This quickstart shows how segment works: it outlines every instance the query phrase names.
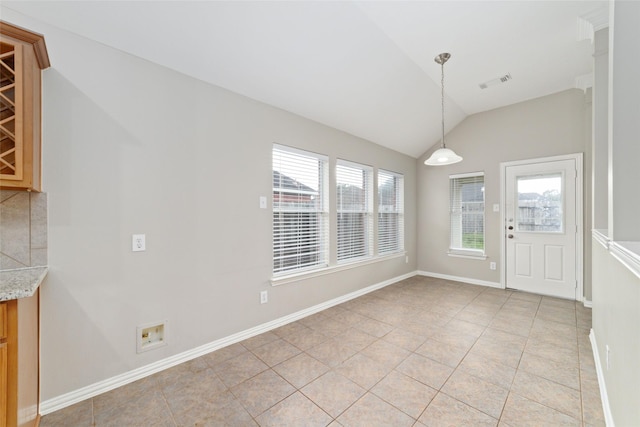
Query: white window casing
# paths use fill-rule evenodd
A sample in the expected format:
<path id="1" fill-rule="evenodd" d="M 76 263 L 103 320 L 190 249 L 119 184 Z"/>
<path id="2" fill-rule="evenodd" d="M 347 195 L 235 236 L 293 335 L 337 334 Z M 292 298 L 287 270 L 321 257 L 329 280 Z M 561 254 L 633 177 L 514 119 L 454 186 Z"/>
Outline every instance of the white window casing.
<path id="1" fill-rule="evenodd" d="M 336 166 L 336 198 L 337 242 L 337 263 L 351 262 L 368 258 L 373 256 L 373 169 L 367 166 L 338 159 Z"/>
<path id="2" fill-rule="evenodd" d="M 403 175 L 383 170 L 378 170 L 377 191 L 378 189 L 378 226 L 377 232 L 378 242 L 378 254 L 385 255 L 404 251 L 404 179 Z"/>
<path id="3" fill-rule="evenodd" d="M 449 254 L 476 257 L 484 257 L 485 253 L 484 236 L 485 219 L 484 178 L 484 172 L 469 173 L 449 176 L 450 188 L 450 243 Z"/>
<path id="4" fill-rule="evenodd" d="M 330 176 L 328 156 L 281 145 L 274 143 L 272 154 L 273 210 L 273 269 L 271 284 L 275 286 L 358 267 L 373 263 L 389 261 L 406 255 L 404 248 L 404 175 L 380 169 L 375 175 L 373 167 L 339 159 L 336 160 L 335 185 L 329 189 Z M 335 212 L 330 206 L 329 197 L 335 197 Z M 335 245 L 329 242 L 336 237 Z M 329 253 L 335 247 L 336 253 Z"/>
<path id="5" fill-rule="evenodd" d="M 272 153 L 273 199 L 273 276 L 313 270 L 327 267 L 329 262 L 328 169 L 328 160 L 326 156 L 274 144 Z"/>

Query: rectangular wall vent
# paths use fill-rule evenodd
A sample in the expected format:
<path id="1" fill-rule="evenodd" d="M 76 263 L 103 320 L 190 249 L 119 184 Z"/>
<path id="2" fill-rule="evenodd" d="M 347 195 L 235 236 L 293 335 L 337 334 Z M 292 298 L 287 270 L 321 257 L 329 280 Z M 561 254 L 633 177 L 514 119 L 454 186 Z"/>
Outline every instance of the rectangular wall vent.
<path id="1" fill-rule="evenodd" d="M 512 77 L 510 73 L 508 73 L 502 76 L 483 83 L 479 84 L 480 89 L 485 89 L 489 87 L 504 83 L 505 83 L 513 78 Z"/>

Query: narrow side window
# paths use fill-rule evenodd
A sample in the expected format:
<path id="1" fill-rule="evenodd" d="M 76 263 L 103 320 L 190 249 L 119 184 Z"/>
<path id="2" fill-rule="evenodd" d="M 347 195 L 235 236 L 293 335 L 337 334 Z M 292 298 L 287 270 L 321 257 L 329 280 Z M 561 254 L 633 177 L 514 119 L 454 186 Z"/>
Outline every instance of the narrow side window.
<path id="1" fill-rule="evenodd" d="M 470 173 L 472 174 L 454 175 L 450 176 L 450 253 L 454 254 L 484 256 L 484 173 Z"/>
<path id="2" fill-rule="evenodd" d="M 336 167 L 337 227 L 337 262 L 353 261 L 373 256 L 373 172 L 371 167 L 344 161 L 338 160 Z"/>
<path id="3" fill-rule="evenodd" d="M 379 169 L 377 186 L 378 192 L 378 253 L 381 255 L 404 251 L 404 179 L 403 175 Z"/>

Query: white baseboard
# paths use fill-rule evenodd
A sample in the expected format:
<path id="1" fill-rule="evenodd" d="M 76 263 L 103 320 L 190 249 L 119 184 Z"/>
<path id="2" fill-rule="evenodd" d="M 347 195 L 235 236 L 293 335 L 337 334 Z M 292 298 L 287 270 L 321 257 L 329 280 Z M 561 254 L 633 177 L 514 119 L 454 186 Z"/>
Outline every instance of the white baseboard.
<path id="1" fill-rule="evenodd" d="M 592 301 L 588 300 L 585 297 L 583 300 L 583 306 L 586 308 L 592 308 L 593 306 L 593 305 Z"/>
<path id="2" fill-rule="evenodd" d="M 593 329 L 591 329 L 589 336 L 592 348 L 596 369 L 600 393 L 603 409 L 605 420 L 606 427 L 615 427 L 607 394 L 605 381 L 596 340 L 595 334 Z"/>
<path id="3" fill-rule="evenodd" d="M 449 275 L 443 274 L 424 271 L 418 271 L 417 274 L 424 276 L 437 278 L 461 282 L 469 284 L 484 286 L 502 289 L 504 289 L 502 285 L 497 282 L 493 282 L 470 278 Z"/>
<path id="4" fill-rule="evenodd" d="M 230 345 L 282 326 L 323 310 L 350 300 L 408 278 L 415 276 L 418 273 L 414 271 L 370 286 L 308 308 L 223 338 L 139 368 L 44 401 L 40 405 L 40 414 L 45 415 L 98 395 L 133 382 L 174 366 L 188 361 Z"/>

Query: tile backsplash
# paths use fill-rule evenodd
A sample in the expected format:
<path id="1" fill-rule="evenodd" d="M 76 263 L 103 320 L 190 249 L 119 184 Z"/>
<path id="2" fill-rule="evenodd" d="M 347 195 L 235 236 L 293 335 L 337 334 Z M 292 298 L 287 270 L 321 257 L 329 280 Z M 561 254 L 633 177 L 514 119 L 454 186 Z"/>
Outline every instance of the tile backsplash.
<path id="1" fill-rule="evenodd" d="M 8 269 L 41 266 L 47 265 L 47 193 L 1 190 L 0 195 L 0 269 Z"/>

